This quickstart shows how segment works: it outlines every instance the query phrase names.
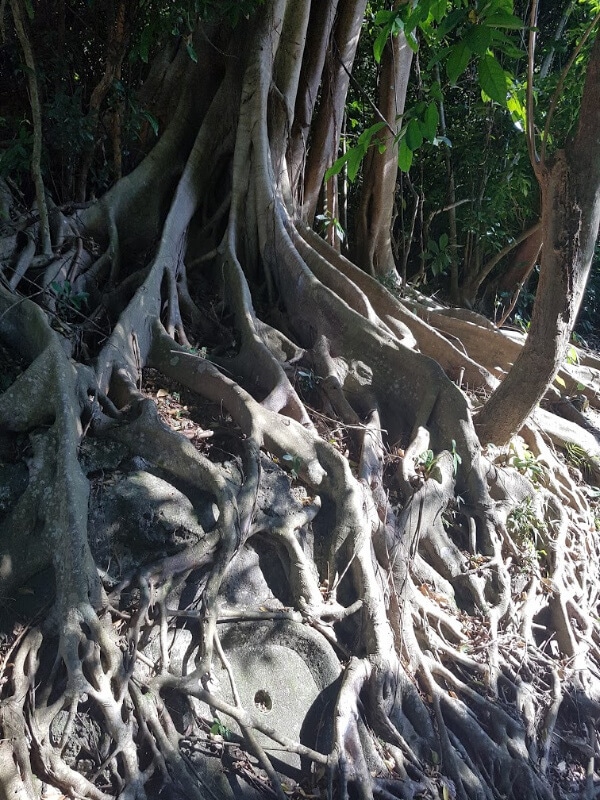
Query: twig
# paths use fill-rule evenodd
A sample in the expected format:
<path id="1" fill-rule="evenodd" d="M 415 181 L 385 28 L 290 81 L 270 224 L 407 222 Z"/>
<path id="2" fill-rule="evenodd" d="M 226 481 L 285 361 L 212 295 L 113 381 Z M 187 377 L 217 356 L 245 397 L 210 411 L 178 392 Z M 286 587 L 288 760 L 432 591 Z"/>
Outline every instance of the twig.
<path id="1" fill-rule="evenodd" d="M 362 86 L 347 68 L 338 52 L 337 57 L 352 84 L 368 103 L 379 120 L 384 123 L 390 133 L 395 137 L 398 135 L 398 131 L 394 129 Z"/>
<path id="2" fill-rule="evenodd" d="M 538 8 L 538 0 L 533 0 L 531 8 L 530 18 L 527 75 L 526 110 L 526 128 L 527 144 L 530 162 L 537 177 L 539 173 L 539 164 L 540 160 L 536 150 L 535 143 L 534 104 L 533 89 L 534 59 L 536 36 L 536 27 Z"/>
<path id="3" fill-rule="evenodd" d="M 584 33 L 581 39 L 575 48 L 568 62 L 562 72 L 552 97 L 547 116 L 542 137 L 541 162 L 544 163 L 547 143 L 551 121 L 559 99 L 567 76 L 574 62 L 593 30 L 600 20 L 600 12 L 598 12 Z"/>

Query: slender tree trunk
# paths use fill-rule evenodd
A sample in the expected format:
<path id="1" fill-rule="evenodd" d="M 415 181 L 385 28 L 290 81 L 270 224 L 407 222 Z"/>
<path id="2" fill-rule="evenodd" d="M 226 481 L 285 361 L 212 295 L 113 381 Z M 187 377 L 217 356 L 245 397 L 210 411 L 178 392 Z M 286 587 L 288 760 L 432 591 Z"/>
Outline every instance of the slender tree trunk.
<path id="1" fill-rule="evenodd" d="M 398 168 L 398 145 L 395 138 L 400 126 L 399 119 L 404 111 L 408 81 L 413 54 L 403 33 L 389 39 L 382 56 L 378 107 L 383 118 L 387 120 L 389 127 L 383 128 L 374 140 L 366 158 L 363 171 L 363 184 L 358 216 L 356 255 L 357 264 L 373 275 L 385 275 L 396 268 L 391 243 L 391 229 Z"/>
<path id="2" fill-rule="evenodd" d="M 307 156 L 309 134 L 322 77 L 337 10 L 338 2 L 321 2 L 317 1 L 311 4 L 309 23 L 311 34 L 307 39 L 303 58 L 293 123 L 287 159 L 291 185 L 297 203 L 300 208 L 303 202 L 302 194 L 304 171 Z"/>
<path id="3" fill-rule="evenodd" d="M 561 42 L 566 25 L 571 14 L 577 5 L 576 0 L 571 0 L 565 9 L 557 27 L 552 45 L 545 57 L 540 70 L 540 78 L 543 79 L 547 76 L 552 66 L 557 47 Z"/>
<path id="4" fill-rule="evenodd" d="M 484 293 L 488 300 L 489 306 L 489 298 L 513 294 L 516 288 L 523 285 L 538 260 L 542 243 L 541 223 L 537 222 L 496 254 L 478 271 L 472 274 L 468 282 L 462 285 L 462 296 L 467 303 L 473 304 L 475 300 L 480 287 L 495 267 L 515 249 L 510 265 L 492 284 L 488 284 Z M 500 304 L 506 307 L 507 303 Z"/>
<path id="5" fill-rule="evenodd" d="M 81 202 L 85 201 L 88 175 L 92 164 L 96 147 L 96 138 L 99 120 L 100 108 L 110 89 L 113 82 L 119 78 L 122 62 L 125 55 L 128 37 L 127 12 L 127 0 L 120 0 L 115 10 L 113 23 L 109 26 L 108 41 L 108 49 L 104 73 L 102 77 L 92 92 L 89 105 L 89 116 L 91 123 L 91 134 L 92 138 L 90 144 L 83 153 L 82 160 L 76 186 L 76 199 Z"/>
<path id="6" fill-rule="evenodd" d="M 460 300 L 457 237 L 456 204 L 456 191 L 454 171 L 450 149 L 446 145 L 445 154 L 446 173 L 448 180 L 447 198 L 449 233 L 449 249 L 451 257 L 450 270 L 450 297 L 453 304 L 458 304 Z M 441 98 L 439 103 L 440 123 L 441 136 L 446 136 L 446 115 L 444 102 Z M 436 65 L 436 76 L 440 84 L 439 65 Z"/>
<path id="7" fill-rule="evenodd" d="M 539 222 L 533 229 L 529 229 L 529 236 L 519 245 L 513 258 L 513 262 L 506 271 L 500 275 L 496 283 L 488 288 L 486 293 L 488 298 L 493 297 L 496 321 L 497 325 L 502 326 L 515 307 L 520 293 L 539 259 L 542 247 L 542 236 L 541 225 Z"/>
<path id="8" fill-rule="evenodd" d="M 26 65 L 34 132 L 31 170 L 36 192 L 36 199 L 40 221 L 40 237 L 43 253 L 48 256 L 52 253 L 52 249 L 49 228 L 48 213 L 41 167 L 42 139 L 42 122 L 36 66 L 32 48 L 26 29 L 21 0 L 11 0 L 11 6 L 15 27 Z"/>
<path id="9" fill-rule="evenodd" d="M 544 244 L 542 253 L 540 277 L 531 325 L 525 346 L 502 384 L 494 393 L 478 417 L 477 425 L 482 443 L 505 444 L 518 431 L 550 385 L 562 363 L 587 282 L 600 222 L 600 37 L 596 37 L 584 86 L 577 133 L 572 143 L 564 150 L 559 151 L 541 167 L 539 177 L 542 194 L 542 237 Z"/>
<path id="10" fill-rule="evenodd" d="M 315 215 L 324 174 L 336 157 L 343 120 L 346 96 L 350 79 L 349 74 L 354 60 L 367 0 L 346 0 L 339 12 L 334 28 L 332 40 L 324 70 L 321 91 L 321 101 L 317 119 L 313 126 L 312 142 L 307 158 L 304 185 L 304 197 L 302 218 L 311 225 Z"/>

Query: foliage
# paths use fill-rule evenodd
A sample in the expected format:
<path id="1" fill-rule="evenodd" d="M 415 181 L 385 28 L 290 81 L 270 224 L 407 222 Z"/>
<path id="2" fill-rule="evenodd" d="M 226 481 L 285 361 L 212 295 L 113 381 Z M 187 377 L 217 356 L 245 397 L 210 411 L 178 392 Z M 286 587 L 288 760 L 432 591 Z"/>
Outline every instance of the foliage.
<path id="1" fill-rule="evenodd" d="M 509 450 L 508 464 L 516 469 L 526 477 L 535 483 L 540 481 L 543 477 L 544 473 L 544 469 L 542 465 L 529 449 L 526 445 L 522 444 L 517 448 L 515 444 L 511 443 Z"/>
<path id="2" fill-rule="evenodd" d="M 426 479 L 432 476 L 432 474 L 436 468 L 438 463 L 438 458 L 434 454 L 432 450 L 428 449 L 419 455 L 417 461 L 417 465 L 421 468 Z"/>
<path id="3" fill-rule="evenodd" d="M 452 262 L 452 257 L 450 252 L 448 235 L 444 232 L 440 236 L 437 242 L 433 239 L 428 240 L 425 254 L 425 258 L 432 273 L 436 277 L 446 274 Z"/>
<path id="4" fill-rule="evenodd" d="M 55 295 L 59 312 L 67 319 L 71 320 L 74 316 L 81 318 L 81 313 L 88 303 L 89 293 L 82 291 L 74 291 L 72 284 L 68 279 L 62 282 L 52 282 L 51 287 Z"/>
<path id="5" fill-rule="evenodd" d="M 452 459 L 453 475 L 456 475 L 459 467 L 462 463 L 462 458 L 457 451 L 456 441 L 452 438 L 451 445 L 451 453 Z"/>
<path id="6" fill-rule="evenodd" d="M 317 215 L 315 219 L 322 235 L 326 238 L 333 232 L 333 235 L 340 243 L 344 241 L 346 235 L 344 229 L 339 220 L 326 211 L 325 213 Z"/>
<path id="7" fill-rule="evenodd" d="M 507 518 L 507 529 L 520 549 L 525 562 L 532 566 L 544 560 L 548 552 L 543 548 L 543 543 L 548 536 L 547 528 L 540 516 L 531 497 L 528 496 L 511 510 Z"/>
<path id="8" fill-rule="evenodd" d="M 283 461 L 289 464 L 290 470 L 290 474 L 293 480 L 296 480 L 298 477 L 302 466 L 302 462 L 299 456 L 288 453 L 285 453 L 282 457 Z"/>
<path id="9" fill-rule="evenodd" d="M 210 732 L 213 736 L 223 738 L 221 739 L 227 740 L 231 739 L 232 733 L 230 729 L 218 719 L 215 719 L 212 724 L 210 728 Z"/>
<path id="10" fill-rule="evenodd" d="M 173 4 L 165 0 L 139 0 L 139 12 L 143 21 L 138 27 L 139 32 L 130 52 L 130 58 L 134 60 L 138 58 L 144 63 L 148 63 L 153 52 L 164 40 L 164 36 L 184 37 L 187 51 L 192 61 L 198 61 L 191 35 L 195 29 L 197 20 L 227 20 L 231 27 L 235 27 L 242 22 L 247 20 L 265 0 L 186 0 L 186 2 Z"/>
<path id="11" fill-rule="evenodd" d="M 33 139 L 33 133 L 28 121 L 22 120 L 7 148 L 0 152 L 0 177 L 5 178 L 11 176 L 17 179 L 21 179 L 29 170 L 30 165 Z M 4 118 L 0 118 L 0 130 L 8 121 Z"/>

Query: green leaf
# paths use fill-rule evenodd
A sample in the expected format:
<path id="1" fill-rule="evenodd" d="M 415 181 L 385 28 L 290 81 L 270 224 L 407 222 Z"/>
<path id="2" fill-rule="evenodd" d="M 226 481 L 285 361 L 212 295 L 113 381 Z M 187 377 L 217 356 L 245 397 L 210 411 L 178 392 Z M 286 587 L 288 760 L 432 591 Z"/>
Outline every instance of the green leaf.
<path id="1" fill-rule="evenodd" d="M 479 68 L 479 84 L 482 90 L 493 100 L 504 106 L 507 104 L 507 99 L 508 83 L 506 74 L 494 56 L 487 54 L 480 59 Z"/>
<path id="2" fill-rule="evenodd" d="M 465 36 L 465 41 L 472 51 L 479 55 L 485 55 L 485 54 L 490 46 L 492 38 L 492 29 L 479 25 L 473 25 L 467 32 Z"/>
<path id="3" fill-rule="evenodd" d="M 384 48 L 391 34 L 391 24 L 386 24 L 380 31 L 373 45 L 373 52 L 376 63 L 380 63 Z"/>
<path id="4" fill-rule="evenodd" d="M 423 139 L 423 135 L 419 121 L 416 119 L 411 119 L 408 125 L 406 133 L 406 142 L 408 146 L 413 152 L 421 146 Z"/>
<path id="5" fill-rule="evenodd" d="M 484 19 L 482 20 L 482 24 L 490 27 L 505 28 L 515 30 L 520 30 L 525 27 L 523 21 L 519 18 L 505 11 L 500 10 L 494 12 Z"/>
<path id="6" fill-rule="evenodd" d="M 413 152 L 408 145 L 405 138 L 403 138 L 400 143 L 398 159 L 399 167 L 403 172 L 408 172 L 412 164 L 413 158 Z"/>
<path id="7" fill-rule="evenodd" d="M 579 357 L 576 350 L 574 346 L 570 346 L 568 350 L 566 355 L 566 359 L 567 363 L 571 365 L 575 365 L 579 364 Z"/>
<path id="8" fill-rule="evenodd" d="M 372 137 L 386 126 L 388 124 L 384 121 L 380 121 L 375 123 L 365 130 L 360 136 L 358 140 L 358 143 L 366 148 L 370 145 Z"/>
<path id="9" fill-rule="evenodd" d="M 443 101 L 443 96 L 440 84 L 437 80 L 431 83 L 429 90 L 431 97 L 435 100 L 439 102 Z"/>
<path id="10" fill-rule="evenodd" d="M 458 25 L 464 20 L 467 14 L 467 9 L 456 9 L 446 16 L 439 27 L 437 33 L 438 37 L 442 39 Z"/>
<path id="11" fill-rule="evenodd" d="M 344 155 L 337 159 L 329 169 L 325 172 L 324 179 L 325 183 L 329 180 L 334 176 L 340 173 L 344 165 L 348 161 L 350 150 L 344 154 Z"/>
<path id="12" fill-rule="evenodd" d="M 563 378 L 559 376 L 556 376 L 554 380 L 557 384 L 566 389 L 566 384 Z"/>
<path id="13" fill-rule="evenodd" d="M 449 242 L 449 238 L 447 234 L 446 233 L 442 233 L 439 239 L 439 244 L 440 250 L 443 250 L 447 248 Z"/>
<path id="14" fill-rule="evenodd" d="M 446 70 L 448 78 L 451 84 L 455 84 L 457 79 L 466 69 L 470 59 L 472 51 L 467 44 L 463 41 L 452 47 L 446 65 Z"/>
<path id="15" fill-rule="evenodd" d="M 158 137 L 159 128 L 159 124 L 157 119 L 150 112 L 146 111 L 142 111 L 141 115 L 147 120 L 151 127 L 155 136 Z"/>
<path id="16" fill-rule="evenodd" d="M 347 169 L 348 180 L 353 183 L 358 173 L 361 164 L 367 149 L 365 146 L 358 146 L 348 150 Z"/>
<path id="17" fill-rule="evenodd" d="M 431 102 L 427 107 L 423 118 L 421 122 L 421 127 L 423 135 L 428 141 L 433 142 L 434 138 L 435 138 L 439 121 L 439 114 L 436 102 Z"/>
<path id="18" fill-rule="evenodd" d="M 418 40 L 415 35 L 415 33 L 411 31 L 406 33 L 406 39 L 407 43 L 411 49 L 414 53 L 418 52 L 419 48 L 419 44 Z"/>
<path id="19" fill-rule="evenodd" d="M 510 92 L 506 105 L 507 108 L 510 113 L 512 121 L 520 124 L 522 130 L 525 128 L 526 120 L 526 111 L 525 107 L 515 92 Z"/>
<path id="20" fill-rule="evenodd" d="M 377 12 L 374 20 L 374 24 L 378 26 L 382 26 L 387 25 L 393 20 L 396 15 L 396 12 L 388 10 L 381 10 Z"/>
<path id="21" fill-rule="evenodd" d="M 143 31 L 141 35 L 140 43 L 139 48 L 139 54 L 140 58 L 144 63 L 148 63 L 149 51 L 150 46 L 152 38 L 152 30 L 150 26 L 147 26 Z"/>
<path id="22" fill-rule="evenodd" d="M 524 57 L 525 55 L 524 51 L 515 46 L 513 41 L 498 29 L 492 29 L 492 45 L 491 49 L 495 51 L 500 51 L 511 59 L 518 59 Z"/>
<path id="23" fill-rule="evenodd" d="M 34 19 L 34 10 L 32 5 L 31 0 L 25 0 L 25 4 L 26 12 L 30 21 Z"/>
<path id="24" fill-rule="evenodd" d="M 186 49 L 189 56 L 194 63 L 198 63 L 198 58 L 191 39 L 188 39 L 186 45 Z"/>
<path id="25" fill-rule="evenodd" d="M 445 16 L 447 8 L 447 0 L 433 0 L 431 6 L 430 11 L 436 23 L 439 24 Z"/>

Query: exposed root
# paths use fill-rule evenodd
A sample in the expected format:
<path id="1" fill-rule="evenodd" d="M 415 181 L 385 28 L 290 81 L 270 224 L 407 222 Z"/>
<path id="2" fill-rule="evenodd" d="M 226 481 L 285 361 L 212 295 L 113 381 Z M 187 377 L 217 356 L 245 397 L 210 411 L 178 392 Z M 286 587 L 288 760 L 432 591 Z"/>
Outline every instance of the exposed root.
<path id="1" fill-rule="evenodd" d="M 11 594 L 51 565 L 56 596 L 45 621 L 18 638 L 2 663 L 0 711 L 0 790 L 5 798 L 38 799 L 46 782 L 70 796 L 143 800 L 167 787 L 195 800 L 228 792 L 210 770 L 217 757 L 243 780 L 283 797 L 321 790 L 347 797 L 549 800 L 563 791 L 557 764 L 568 758 L 592 797 L 600 684 L 597 494 L 600 454 L 594 418 L 570 413 L 569 421 L 540 409 L 508 449 L 481 448 L 471 412 L 514 361 L 522 343 L 473 314 L 461 315 L 400 301 L 296 220 L 285 181 L 285 151 L 271 147 L 269 121 L 288 110 L 286 92 L 297 79 L 293 60 L 277 54 L 288 24 L 275 2 L 274 17 L 251 24 L 257 43 L 245 60 L 228 60 L 219 89 L 202 97 L 203 120 L 198 128 L 193 112 L 165 132 L 151 158 L 97 203 L 70 218 L 56 215 L 53 242 L 65 251 L 36 262 L 35 224 L 10 240 L 12 267 L 4 264 L 0 289 L 0 335 L 4 349 L 15 355 L 14 374 L 0 397 L 0 454 L 18 442 L 22 486 L 7 499 L 0 562 L 3 593 Z M 582 355 L 564 371 L 566 398 L 580 380 L 591 403 L 600 385 L 598 359 Z M 89 294 L 91 307 L 84 323 L 52 288 L 55 274 Z M 147 219 L 128 218 L 138 197 L 152 187 Z M 97 536 L 97 511 L 109 497 L 117 510 Z M 277 691 L 292 685 L 291 712 L 274 705 Z M 144 476 L 145 494 L 134 504 L 131 476 Z M 280 650 L 297 676 L 276 673 Z M 165 529 L 169 502 L 178 509 L 175 524 Z M 39 287 L 20 294 L 33 274 L 41 275 Z M 149 390 L 147 370 L 154 370 L 160 389 Z M 276 92 L 272 81 L 275 59 L 282 70 Z M 241 96 L 235 70 L 245 69 Z M 193 432 L 177 423 L 194 418 Z M 554 391 L 547 402 L 565 403 Z"/>

